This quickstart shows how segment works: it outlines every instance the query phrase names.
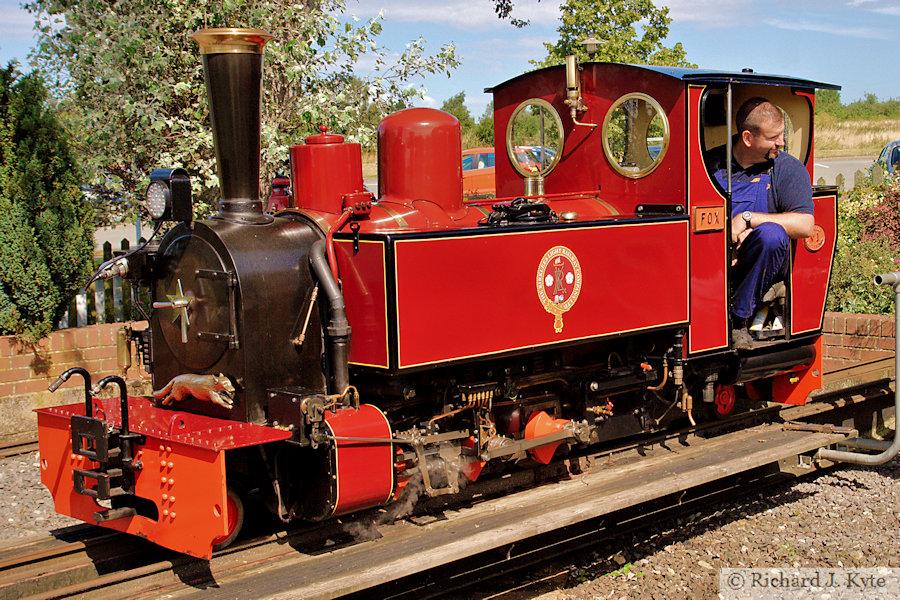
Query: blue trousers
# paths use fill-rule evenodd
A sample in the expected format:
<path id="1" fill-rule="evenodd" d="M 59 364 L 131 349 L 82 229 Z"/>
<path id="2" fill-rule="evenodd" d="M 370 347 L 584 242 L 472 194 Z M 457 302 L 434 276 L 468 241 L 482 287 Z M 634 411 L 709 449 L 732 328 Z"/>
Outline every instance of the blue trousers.
<path id="1" fill-rule="evenodd" d="M 787 257 L 790 240 L 783 227 L 775 223 L 767 222 L 754 228 L 741 245 L 738 251 L 737 263 L 732 272 L 736 283 L 732 301 L 732 313 L 738 317 L 749 318 L 754 314 L 757 305 L 769 287 L 787 275 L 788 267 Z"/>

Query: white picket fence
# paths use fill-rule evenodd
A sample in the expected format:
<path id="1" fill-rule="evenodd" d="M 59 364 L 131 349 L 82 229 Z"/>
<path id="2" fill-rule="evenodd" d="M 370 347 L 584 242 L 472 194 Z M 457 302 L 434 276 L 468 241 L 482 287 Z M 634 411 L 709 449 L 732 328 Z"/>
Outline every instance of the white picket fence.
<path id="1" fill-rule="evenodd" d="M 119 322 L 143 318 L 139 315 L 132 315 L 134 300 L 131 285 L 119 276 L 109 280 L 98 280 L 88 289 L 78 294 L 70 305 L 69 309 L 58 324 L 58 328 L 81 327 L 96 324 Z M 102 246 L 102 256 L 95 256 L 95 268 L 113 256 L 113 244 L 107 241 Z M 116 244 L 117 250 L 128 251 L 132 243 L 127 239 L 123 239 Z M 145 240 L 141 238 L 138 243 L 142 244 Z"/>

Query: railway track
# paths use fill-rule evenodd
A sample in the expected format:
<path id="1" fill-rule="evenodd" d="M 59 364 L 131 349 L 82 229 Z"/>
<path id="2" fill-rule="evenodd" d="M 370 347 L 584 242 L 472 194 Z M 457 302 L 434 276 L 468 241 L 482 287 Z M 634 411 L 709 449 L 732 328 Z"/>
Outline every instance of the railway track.
<path id="1" fill-rule="evenodd" d="M 568 458 L 535 471 L 521 471 L 470 486 L 460 497 L 421 500 L 411 515 L 400 519 L 395 507 L 303 528 L 263 535 L 216 554 L 210 562 L 195 560 L 140 540 L 84 525 L 56 532 L 56 537 L 0 548 L 0 598 L 184 598 L 283 597 L 328 598 L 349 594 L 371 597 L 421 598 L 434 596 L 539 562 L 550 553 L 577 548 L 666 515 L 734 495 L 738 490 L 767 484 L 816 469 L 807 458 L 818 447 L 840 442 L 845 434 L 784 430 L 780 421 L 815 423 L 871 423 L 874 415 L 893 402 L 890 384 L 894 364 L 891 359 L 853 366 L 826 374 L 820 401 L 803 407 L 772 407 L 731 419 L 634 441 L 618 447 Z"/>

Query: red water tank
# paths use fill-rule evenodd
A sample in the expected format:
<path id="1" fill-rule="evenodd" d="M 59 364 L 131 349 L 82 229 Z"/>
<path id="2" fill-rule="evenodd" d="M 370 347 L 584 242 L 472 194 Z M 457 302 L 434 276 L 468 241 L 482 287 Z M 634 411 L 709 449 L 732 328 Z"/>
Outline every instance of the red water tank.
<path id="1" fill-rule="evenodd" d="M 439 110 L 424 108 L 411 108 L 394 113 L 382 120 L 378 127 L 378 173 L 379 199 L 409 204 L 416 200 L 425 200 L 435 203 L 452 216 L 465 212 L 462 200 L 461 142 L 459 121 L 451 115 Z"/>
<path id="2" fill-rule="evenodd" d="M 345 143 L 343 136 L 326 133 L 326 128 L 322 125 L 320 134 L 307 137 L 304 145 L 295 145 L 290 147 L 291 166 L 291 178 L 294 200 L 294 206 L 328 213 L 339 214 L 343 211 L 343 196 L 364 191 L 361 161 L 361 146 L 355 143 Z"/>

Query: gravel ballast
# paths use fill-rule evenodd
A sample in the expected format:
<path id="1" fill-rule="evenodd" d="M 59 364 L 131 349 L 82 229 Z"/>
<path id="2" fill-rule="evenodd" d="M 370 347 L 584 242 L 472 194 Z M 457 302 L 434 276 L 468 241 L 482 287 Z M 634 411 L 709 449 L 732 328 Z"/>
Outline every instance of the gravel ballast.
<path id="1" fill-rule="evenodd" d="M 710 599 L 718 597 L 718 573 L 721 568 L 787 567 L 792 568 L 847 568 L 900 567 L 900 458 L 878 467 L 846 465 L 711 507 L 709 513 L 690 515 L 687 519 L 666 522 L 625 539 L 615 539 L 593 550 L 569 567 L 567 581 L 560 585 L 558 576 L 554 578 L 554 591 L 526 596 L 542 600 L 647 599 Z"/>
<path id="2" fill-rule="evenodd" d="M 542 567 L 550 582 L 541 590 L 530 589 L 514 596 L 544 600 L 645 599 L 689 599 L 717 597 L 719 570 L 724 567 L 833 567 L 900 567 L 900 458 L 883 465 L 872 467 L 846 465 L 712 506 L 707 513 L 695 513 L 683 519 L 665 521 L 649 529 L 605 542 L 577 557 Z M 0 461 L 0 490 L 5 500 L 0 506 L 0 544 L 29 536 L 42 535 L 80 522 L 55 514 L 49 492 L 40 483 L 38 454 L 33 453 Z"/>

